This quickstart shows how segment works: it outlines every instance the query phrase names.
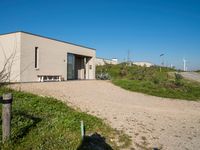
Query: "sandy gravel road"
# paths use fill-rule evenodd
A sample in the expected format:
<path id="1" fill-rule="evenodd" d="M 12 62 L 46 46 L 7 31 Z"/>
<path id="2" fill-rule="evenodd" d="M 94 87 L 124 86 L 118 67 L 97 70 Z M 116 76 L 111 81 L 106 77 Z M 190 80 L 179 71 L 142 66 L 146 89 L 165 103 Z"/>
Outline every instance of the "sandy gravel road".
<path id="1" fill-rule="evenodd" d="M 120 88 L 107 81 L 69 81 L 67 82 L 37 83 L 28 83 L 17 85 L 12 85 L 16 88 L 21 87 L 22 90 L 42 95 L 51 96 L 55 97 L 64 101 L 68 101 L 73 106 L 78 107 L 82 110 L 102 118 L 106 120 L 113 127 L 123 131 L 132 137 L 133 148 L 140 149 L 144 146 L 148 148 L 161 148 L 167 150 L 200 150 L 200 102 L 196 102 L 180 100 L 175 100 L 150 96 L 134 92 L 130 92 Z"/>
<path id="2" fill-rule="evenodd" d="M 185 78 L 190 79 L 188 80 L 193 80 L 199 82 L 200 82 L 200 74 L 196 72 L 181 72 L 181 75 Z"/>

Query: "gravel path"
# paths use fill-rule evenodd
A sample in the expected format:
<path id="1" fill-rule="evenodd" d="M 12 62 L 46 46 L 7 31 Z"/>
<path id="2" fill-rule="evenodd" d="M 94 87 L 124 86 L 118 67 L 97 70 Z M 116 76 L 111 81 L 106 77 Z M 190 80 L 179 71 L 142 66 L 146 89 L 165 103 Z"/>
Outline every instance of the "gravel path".
<path id="1" fill-rule="evenodd" d="M 112 127 L 123 131 L 132 137 L 133 144 L 132 147 L 139 149 L 143 149 L 143 147 L 152 148 L 161 148 L 166 150 L 170 150 L 174 149 L 179 150 L 198 150 L 200 147 L 200 103 L 196 102 L 181 100 L 175 100 L 150 96 L 134 92 L 129 92 L 114 85 L 107 81 L 70 81 L 66 82 L 40 83 L 29 83 L 12 85 L 16 88 L 41 95 L 52 96 L 67 102 L 71 103 L 71 105 L 89 113 L 105 119 Z"/>
<path id="2" fill-rule="evenodd" d="M 195 72 L 181 72 L 181 75 L 185 78 L 190 79 L 188 80 L 193 80 L 199 82 L 200 82 L 200 74 Z"/>

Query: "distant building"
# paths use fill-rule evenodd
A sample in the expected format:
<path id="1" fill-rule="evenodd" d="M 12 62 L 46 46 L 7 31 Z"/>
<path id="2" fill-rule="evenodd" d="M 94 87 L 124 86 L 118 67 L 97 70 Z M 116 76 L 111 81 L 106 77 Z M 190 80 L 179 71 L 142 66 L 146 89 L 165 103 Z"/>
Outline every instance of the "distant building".
<path id="1" fill-rule="evenodd" d="M 96 66 L 101 66 L 107 64 L 111 64 L 115 65 L 118 64 L 118 59 L 115 58 L 111 59 L 100 58 L 96 58 L 95 62 Z"/>
<path id="2" fill-rule="evenodd" d="M 132 64 L 139 66 L 144 66 L 149 67 L 154 66 L 154 64 L 149 62 L 133 62 Z"/>

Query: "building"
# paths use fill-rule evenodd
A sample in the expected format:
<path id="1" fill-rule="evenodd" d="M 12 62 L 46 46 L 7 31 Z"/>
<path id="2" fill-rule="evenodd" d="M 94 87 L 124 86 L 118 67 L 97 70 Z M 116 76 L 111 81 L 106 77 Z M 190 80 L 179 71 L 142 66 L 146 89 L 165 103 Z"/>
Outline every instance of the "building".
<path id="1" fill-rule="evenodd" d="M 95 49 L 63 41 L 34 34 L 26 32 L 21 31 L 5 34 L 0 35 L 0 71 L 1 71 L 6 60 L 11 56 L 13 56 L 12 60 L 8 60 L 13 63 L 11 67 L 10 82 L 24 82 L 47 81 L 53 81 L 57 80 L 59 81 L 63 80 L 84 79 L 95 79 L 95 63 L 96 53 Z"/>
<path id="2" fill-rule="evenodd" d="M 96 66 L 101 66 L 107 64 L 111 64 L 115 65 L 118 64 L 118 59 L 115 58 L 111 59 L 100 58 L 96 58 L 95 62 Z"/>
<path id="3" fill-rule="evenodd" d="M 131 64 L 139 66 L 144 66 L 149 67 L 154 66 L 154 64 L 149 62 L 134 62 Z"/>

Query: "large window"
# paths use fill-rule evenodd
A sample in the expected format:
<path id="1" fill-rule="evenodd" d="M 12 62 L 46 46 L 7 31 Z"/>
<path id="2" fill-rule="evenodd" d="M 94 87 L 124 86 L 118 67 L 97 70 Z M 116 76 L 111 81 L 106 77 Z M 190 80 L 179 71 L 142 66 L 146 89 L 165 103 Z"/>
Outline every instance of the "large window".
<path id="1" fill-rule="evenodd" d="M 67 79 L 70 80 L 75 79 L 75 55 L 73 54 L 68 54 L 67 57 Z"/>
<path id="2" fill-rule="evenodd" d="M 35 68 L 38 69 L 40 67 L 38 66 L 39 60 L 39 52 L 38 47 L 35 47 Z"/>

